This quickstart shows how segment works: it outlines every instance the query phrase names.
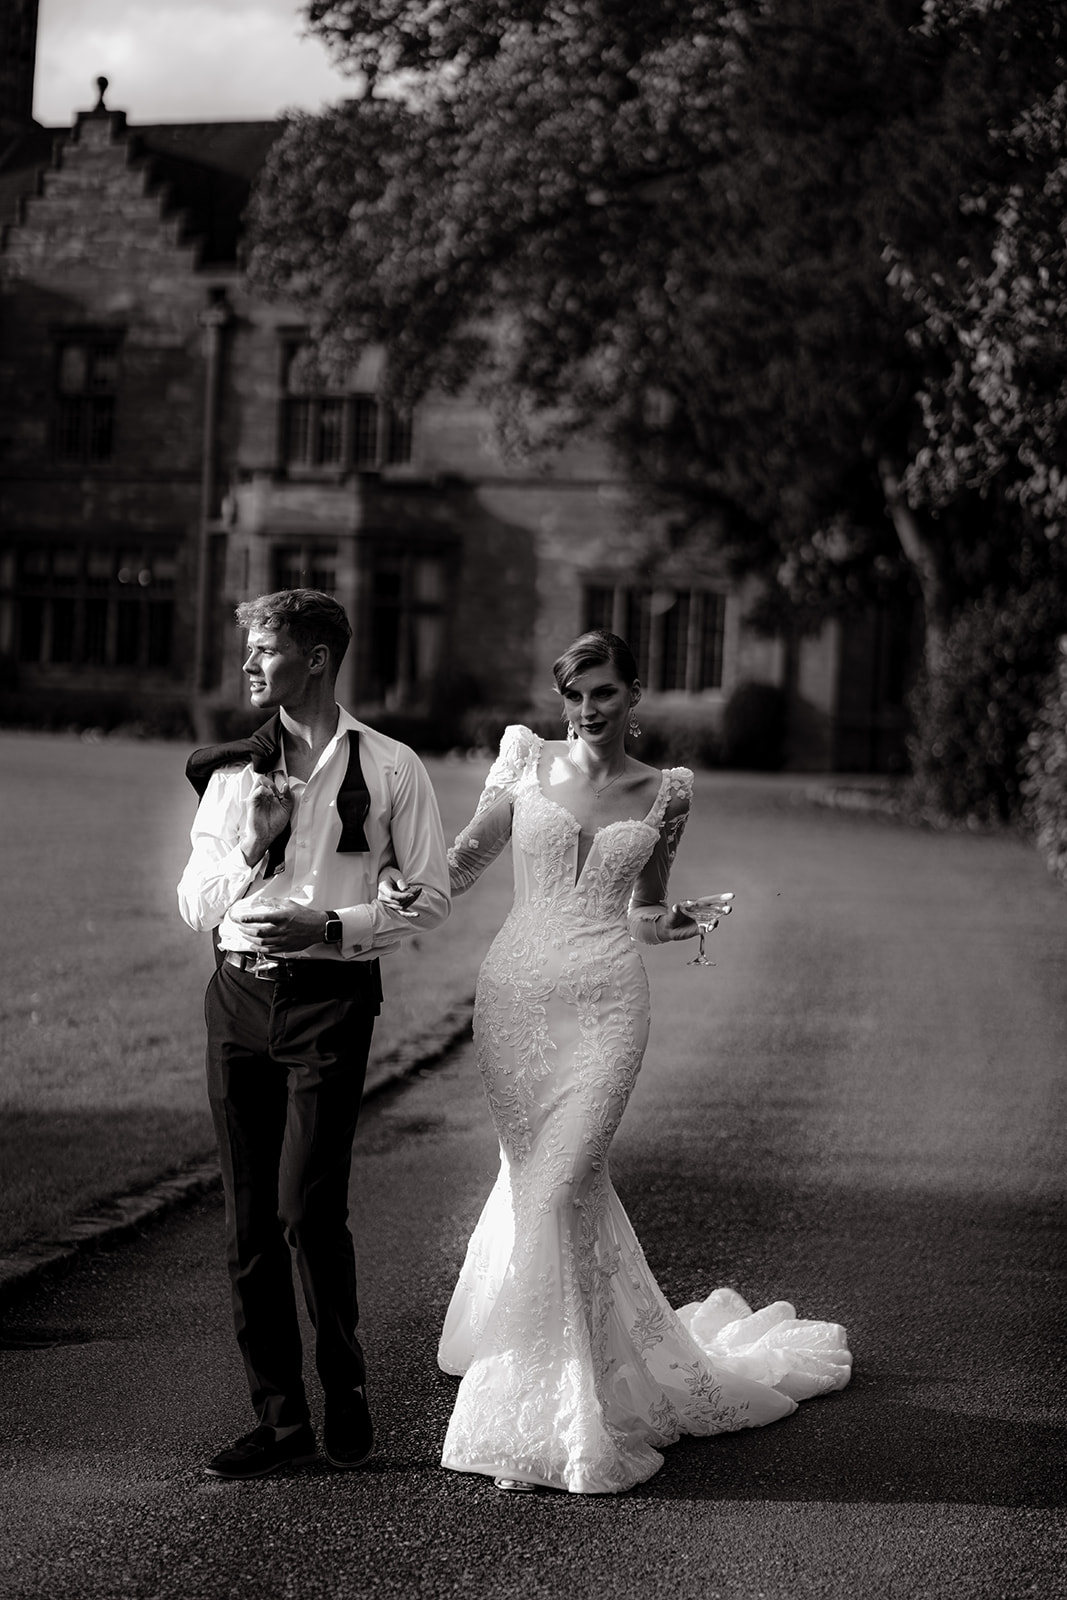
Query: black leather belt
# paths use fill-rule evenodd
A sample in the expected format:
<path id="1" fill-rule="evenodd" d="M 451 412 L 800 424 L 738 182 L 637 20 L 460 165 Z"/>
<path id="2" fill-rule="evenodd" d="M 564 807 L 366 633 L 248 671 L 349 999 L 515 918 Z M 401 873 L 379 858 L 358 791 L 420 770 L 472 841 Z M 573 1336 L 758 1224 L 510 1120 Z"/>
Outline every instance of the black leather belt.
<path id="1" fill-rule="evenodd" d="M 271 980 L 290 975 L 295 963 L 279 958 L 272 958 L 254 953 L 224 951 L 223 956 L 226 963 L 255 977 Z"/>
<path id="2" fill-rule="evenodd" d="M 223 951 L 221 956 L 224 963 L 249 976 L 268 982 L 284 981 L 295 986 L 295 991 L 302 999 L 339 998 L 363 999 L 376 1006 L 380 1004 L 382 992 L 378 958 L 363 961 L 306 959 L 290 960 L 243 952 Z"/>

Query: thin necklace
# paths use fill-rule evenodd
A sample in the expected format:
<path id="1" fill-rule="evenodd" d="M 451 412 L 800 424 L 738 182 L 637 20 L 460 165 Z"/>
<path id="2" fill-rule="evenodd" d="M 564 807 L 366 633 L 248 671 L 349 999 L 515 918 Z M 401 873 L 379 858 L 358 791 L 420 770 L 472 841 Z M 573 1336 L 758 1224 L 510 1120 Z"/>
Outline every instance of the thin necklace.
<path id="1" fill-rule="evenodd" d="M 568 757 L 570 763 L 575 769 L 589 784 L 593 789 L 595 797 L 599 798 L 602 793 L 627 772 L 625 767 L 604 783 L 597 787 L 590 776 L 584 772 L 572 758 Z"/>

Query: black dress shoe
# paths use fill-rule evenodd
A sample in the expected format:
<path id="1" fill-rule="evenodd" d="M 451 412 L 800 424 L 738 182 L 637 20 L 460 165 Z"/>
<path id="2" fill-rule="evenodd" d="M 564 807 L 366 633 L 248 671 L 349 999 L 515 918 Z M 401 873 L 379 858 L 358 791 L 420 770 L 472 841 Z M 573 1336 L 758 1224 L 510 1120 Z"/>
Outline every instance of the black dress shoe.
<path id="1" fill-rule="evenodd" d="M 215 1456 L 206 1466 L 205 1471 L 215 1477 L 237 1480 L 258 1478 L 289 1467 L 309 1464 L 318 1455 L 315 1436 L 310 1424 L 305 1424 L 278 1439 L 274 1427 L 261 1425 Z"/>
<path id="2" fill-rule="evenodd" d="M 359 1387 L 343 1400 L 326 1401 L 323 1443 L 323 1455 L 332 1466 L 342 1470 L 351 1470 L 364 1464 L 374 1452 L 374 1432 L 364 1387 Z"/>

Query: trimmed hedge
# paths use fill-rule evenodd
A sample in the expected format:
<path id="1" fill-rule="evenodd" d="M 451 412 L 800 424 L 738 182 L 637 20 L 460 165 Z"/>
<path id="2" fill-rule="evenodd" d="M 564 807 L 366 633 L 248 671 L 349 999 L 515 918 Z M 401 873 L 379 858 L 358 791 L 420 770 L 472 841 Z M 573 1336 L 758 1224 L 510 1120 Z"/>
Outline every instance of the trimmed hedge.
<path id="1" fill-rule="evenodd" d="M 353 714 L 381 733 L 425 754 L 442 754 L 463 743 L 460 733 L 460 719 L 426 712 L 407 712 L 386 710 L 379 707 L 356 707 Z M 213 708 L 211 714 L 212 737 L 220 742 L 247 736 L 264 723 L 268 713 L 245 707 L 222 706 Z"/>
<path id="2" fill-rule="evenodd" d="M 630 741 L 629 749 L 640 759 L 654 766 L 668 767 L 679 766 L 701 769 L 718 767 L 722 760 L 721 713 L 698 699 L 690 701 L 662 702 L 642 701 L 636 710 L 643 733 L 638 739 Z"/>
<path id="3" fill-rule="evenodd" d="M 562 723 L 555 724 L 551 732 L 544 726 L 539 726 L 537 721 L 528 710 L 512 707 L 479 705 L 470 708 L 461 714 L 457 721 L 454 743 L 463 749 L 485 752 L 495 758 L 506 726 L 513 724 L 525 724 L 548 739 L 562 737 Z"/>
<path id="4" fill-rule="evenodd" d="M 995 825 L 1020 818 L 1026 742 L 1043 700 L 1045 684 L 1055 660 L 1056 641 L 1063 628 L 1065 601 L 1059 585 L 1048 579 L 1024 591 L 990 592 L 964 609 L 951 624 L 945 638 L 943 663 L 936 680 L 925 679 L 911 700 L 915 731 L 908 742 L 913 774 L 912 801 L 926 812 L 979 825 Z"/>
<path id="5" fill-rule="evenodd" d="M 1046 693 L 1026 745 L 1022 783 L 1023 819 L 1052 873 L 1067 887 L 1067 635 L 1059 639 L 1057 668 L 1046 682 Z"/>
<path id="6" fill-rule="evenodd" d="M 702 702 L 677 703 L 642 700 L 637 709 L 638 720 L 643 730 L 638 738 L 628 740 L 628 749 L 640 760 L 659 766 L 713 767 L 720 763 L 721 739 L 714 713 Z M 546 740 L 565 738 L 565 725 L 558 713 L 499 707 L 474 707 L 459 718 L 459 742 L 466 748 L 496 753 L 505 728 L 509 724 L 522 723 Z"/>
<path id="7" fill-rule="evenodd" d="M 75 689 L 61 691 L 0 689 L 0 726 L 51 732 L 79 732 L 98 731 L 134 738 L 172 739 L 188 740 L 192 738 L 192 722 L 185 698 L 89 690 L 80 692 Z"/>
<path id="8" fill-rule="evenodd" d="M 738 684 L 729 696 L 723 711 L 722 728 L 722 764 L 727 767 L 751 770 L 778 771 L 784 765 L 787 724 L 787 700 L 784 690 L 778 686 L 752 681 L 745 681 Z"/>

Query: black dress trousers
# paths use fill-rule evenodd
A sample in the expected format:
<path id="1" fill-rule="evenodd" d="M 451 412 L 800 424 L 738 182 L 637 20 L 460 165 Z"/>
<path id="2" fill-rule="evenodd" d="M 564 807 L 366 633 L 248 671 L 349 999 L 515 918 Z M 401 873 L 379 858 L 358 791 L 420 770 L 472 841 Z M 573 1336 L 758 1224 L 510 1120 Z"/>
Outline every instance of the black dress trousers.
<path id="1" fill-rule="evenodd" d="M 289 963 L 279 978 L 264 980 L 223 962 L 212 976 L 206 997 L 208 1091 L 218 1141 L 226 1202 L 227 1251 L 237 1340 L 246 1367 L 253 1408 L 259 1422 L 284 1427 L 309 1418 L 291 1258 L 295 1254 L 306 1306 L 315 1331 L 315 1363 L 327 1401 L 343 1399 L 365 1379 L 364 1355 L 356 1333 L 358 1314 L 355 1254 L 348 1222 L 348 1192 L 352 1151 L 373 1028 L 382 1001 L 378 963 L 309 961 Z"/>

